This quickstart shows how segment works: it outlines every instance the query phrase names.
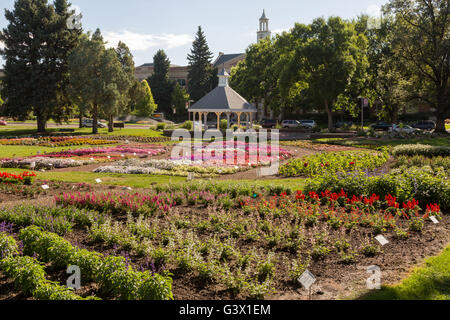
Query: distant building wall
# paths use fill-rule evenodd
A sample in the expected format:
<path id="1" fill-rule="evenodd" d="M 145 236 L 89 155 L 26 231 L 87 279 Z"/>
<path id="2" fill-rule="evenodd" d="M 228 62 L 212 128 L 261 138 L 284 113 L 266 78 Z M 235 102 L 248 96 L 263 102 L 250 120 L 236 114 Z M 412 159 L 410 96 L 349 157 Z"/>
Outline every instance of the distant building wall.
<path id="1" fill-rule="evenodd" d="M 178 82 L 182 87 L 186 87 L 188 83 L 188 67 L 178 66 L 172 65 L 169 70 L 169 78 L 170 80 Z M 135 78 L 140 81 L 145 80 L 152 76 L 154 72 L 154 68 L 152 64 L 144 64 L 144 65 L 137 67 L 135 73 Z"/>

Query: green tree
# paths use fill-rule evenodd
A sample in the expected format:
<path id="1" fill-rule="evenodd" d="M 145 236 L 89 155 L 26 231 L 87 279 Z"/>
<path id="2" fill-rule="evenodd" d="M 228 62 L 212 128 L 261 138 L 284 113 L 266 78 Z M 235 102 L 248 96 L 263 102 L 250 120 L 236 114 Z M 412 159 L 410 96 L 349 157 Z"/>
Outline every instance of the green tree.
<path id="1" fill-rule="evenodd" d="M 213 89 L 213 85 L 217 83 L 214 78 L 217 78 L 217 71 L 211 66 L 213 55 L 209 48 L 202 28 L 199 26 L 190 54 L 187 57 L 189 64 L 188 83 L 188 89 L 191 99 L 195 101 L 199 100 Z"/>
<path id="2" fill-rule="evenodd" d="M 186 107 L 186 103 L 189 101 L 190 97 L 186 90 L 177 83 L 176 82 L 171 98 L 173 106 L 176 112 L 175 117 L 176 115 L 176 119 L 181 120 L 186 120 L 188 116 L 188 111 Z"/>
<path id="3" fill-rule="evenodd" d="M 392 44 L 394 52 L 394 59 L 400 60 L 415 73 L 417 98 L 429 104 L 437 110 L 437 131 L 445 133 L 445 119 L 450 118 L 450 96 L 448 84 L 450 69 L 449 55 L 450 49 L 450 2 L 446 0 L 391 0 L 386 7 L 385 13 L 394 17 L 395 21 Z"/>
<path id="4" fill-rule="evenodd" d="M 120 114 L 128 111 L 129 103 L 131 99 L 130 95 L 130 91 L 134 83 L 135 71 L 135 67 L 132 54 L 126 44 L 120 41 L 119 40 L 118 46 L 115 50 L 115 52 L 122 68 L 122 72 L 118 72 L 116 75 L 115 83 L 117 87 L 117 90 L 120 94 L 115 101 L 114 105 L 113 105 L 106 109 L 106 113 L 105 115 L 108 120 L 108 131 L 113 133 L 114 129 L 114 117 Z"/>
<path id="5" fill-rule="evenodd" d="M 136 116 L 141 117 L 147 118 L 152 116 L 152 115 L 158 107 L 154 100 L 151 89 L 146 80 L 143 80 L 140 84 L 142 88 L 142 94 L 141 98 L 137 101 L 136 106 L 134 113 Z"/>
<path id="6" fill-rule="evenodd" d="M 280 77 L 280 87 L 283 95 L 291 100 L 297 96 L 304 96 L 318 108 L 325 111 L 328 116 L 328 127 L 331 131 L 333 127 L 333 110 L 342 108 L 344 104 L 353 104 L 354 109 L 356 106 L 355 97 L 358 91 L 364 87 L 361 83 L 368 65 L 366 54 L 367 46 L 367 40 L 364 35 L 357 33 L 352 23 L 344 21 L 338 17 L 330 17 L 327 22 L 322 18 L 317 19 L 309 26 L 300 25 L 296 26 L 299 40 L 296 44 L 295 51 Z"/>
<path id="7" fill-rule="evenodd" d="M 121 84 L 126 77 L 125 73 L 115 50 L 105 48 L 105 43 L 98 28 L 91 38 L 89 35 L 83 35 L 79 46 L 72 51 L 69 57 L 70 77 L 70 81 L 69 92 L 74 102 L 78 105 L 85 106 L 90 112 L 94 121 L 93 126 L 93 133 L 97 135 L 98 131 L 97 121 L 100 115 L 108 115 L 114 112 L 110 108 L 115 108 L 126 91 L 119 91 L 125 87 Z"/>
<path id="8" fill-rule="evenodd" d="M 76 46 L 81 30 L 68 29 L 67 20 L 70 15 L 67 2 L 63 0 L 56 0 L 52 6 L 47 0 L 16 0 L 12 11 L 5 9 L 5 17 L 10 23 L 0 34 L 0 41 L 4 42 L 5 47 L 1 52 L 5 59 L 5 76 L 3 80 L 3 93 L 8 99 L 3 111 L 5 115 L 25 120 L 31 112 L 36 116 L 38 132 L 44 132 L 48 120 L 52 118 L 57 121 L 62 121 L 68 117 L 70 102 L 67 98 L 66 90 L 68 81 L 68 52 Z"/>
<path id="9" fill-rule="evenodd" d="M 147 80 L 150 86 L 154 97 L 155 102 L 158 106 L 158 111 L 164 113 L 168 117 L 172 116 L 172 106 L 171 97 L 173 89 L 174 84 L 169 78 L 170 65 L 171 65 L 170 61 L 166 54 L 163 50 L 159 50 L 155 55 L 153 59 L 154 69 L 154 74 Z"/>

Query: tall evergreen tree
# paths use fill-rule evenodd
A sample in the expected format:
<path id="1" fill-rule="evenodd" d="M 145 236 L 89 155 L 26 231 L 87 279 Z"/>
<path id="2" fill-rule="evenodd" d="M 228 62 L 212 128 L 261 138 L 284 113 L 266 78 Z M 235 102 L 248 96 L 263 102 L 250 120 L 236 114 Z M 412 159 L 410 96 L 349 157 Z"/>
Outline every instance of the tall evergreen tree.
<path id="1" fill-rule="evenodd" d="M 5 16 L 9 23 L 8 27 L 0 33 L 0 41 L 4 41 L 5 47 L 1 52 L 5 59 L 5 75 L 3 83 L 3 95 L 9 98 L 3 110 L 5 115 L 25 120 L 31 112 L 36 116 L 38 132 L 44 132 L 48 120 L 52 118 L 56 121 L 60 121 L 67 117 L 67 108 L 70 104 L 67 98 L 66 91 L 68 76 L 67 58 L 68 52 L 76 46 L 80 30 L 67 29 L 67 19 L 70 15 L 67 2 L 63 0 L 56 0 L 54 5 L 50 5 L 47 0 L 16 0 L 13 11 L 5 10 Z"/>
<path id="2" fill-rule="evenodd" d="M 171 97 L 174 85 L 172 81 L 169 80 L 170 61 L 166 54 L 163 50 L 159 50 L 155 55 L 153 61 L 154 68 L 154 72 L 152 76 L 147 80 L 151 88 L 155 102 L 158 106 L 158 111 L 164 113 L 169 118 L 172 114 L 172 104 Z"/>
<path id="3" fill-rule="evenodd" d="M 202 28 L 199 26 L 191 51 L 187 58 L 189 62 L 188 85 L 188 90 L 192 100 L 197 101 L 200 99 L 213 89 L 213 85 L 217 82 L 213 79 L 217 77 L 217 72 L 213 71 L 212 62 L 213 55 L 209 48 Z"/>

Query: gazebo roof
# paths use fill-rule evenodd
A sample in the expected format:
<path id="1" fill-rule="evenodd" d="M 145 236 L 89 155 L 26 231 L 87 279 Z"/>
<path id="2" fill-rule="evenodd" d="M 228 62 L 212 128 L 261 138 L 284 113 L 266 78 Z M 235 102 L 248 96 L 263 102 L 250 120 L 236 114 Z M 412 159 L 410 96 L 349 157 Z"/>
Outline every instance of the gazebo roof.
<path id="1" fill-rule="evenodd" d="M 219 86 L 205 96 L 192 106 L 189 110 L 191 112 L 249 112 L 256 113 L 257 109 L 251 104 L 242 97 L 230 87 L 228 86 L 221 87 Z"/>
<path id="2" fill-rule="evenodd" d="M 257 113 L 257 108 L 251 104 L 241 96 L 228 85 L 228 79 L 229 75 L 223 68 L 218 74 L 219 80 L 219 85 L 205 96 L 189 108 L 189 112 L 244 112 Z"/>

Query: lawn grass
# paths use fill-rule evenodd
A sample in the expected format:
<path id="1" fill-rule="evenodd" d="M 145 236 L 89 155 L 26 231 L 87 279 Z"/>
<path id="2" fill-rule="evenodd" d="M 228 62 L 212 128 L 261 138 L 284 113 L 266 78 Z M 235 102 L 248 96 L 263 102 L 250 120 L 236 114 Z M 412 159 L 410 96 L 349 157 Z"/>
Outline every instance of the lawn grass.
<path id="1" fill-rule="evenodd" d="M 412 274 L 398 285 L 390 286 L 382 286 L 381 290 L 372 291 L 358 298 L 362 300 L 450 300 L 450 245 L 439 255 L 427 259 L 424 266 L 414 269 Z"/>
<path id="2" fill-rule="evenodd" d="M 113 132 L 109 133 L 107 128 L 99 128 L 99 135 L 124 136 L 126 135 L 131 136 L 154 137 L 159 137 L 163 136 L 163 132 L 149 129 L 139 129 L 133 128 L 117 129 Z M 26 126 L 7 126 L 5 127 L 0 127 L 0 137 L 18 137 L 29 136 L 37 134 L 37 129 L 32 127 Z M 75 130 L 75 132 L 70 134 L 77 135 L 92 135 L 92 128 L 69 128 Z M 48 128 L 46 133 L 57 134 L 61 128 Z"/>

